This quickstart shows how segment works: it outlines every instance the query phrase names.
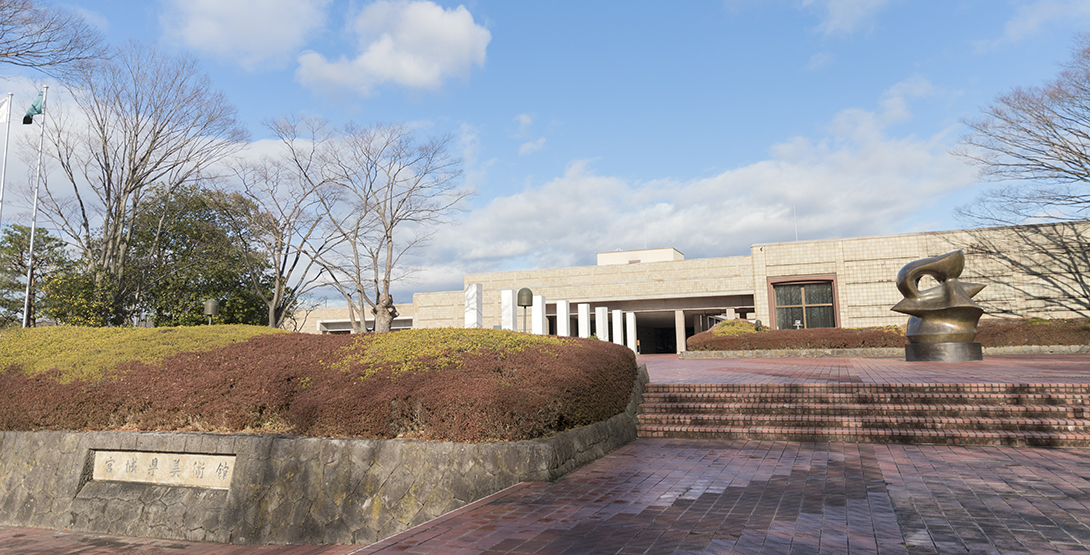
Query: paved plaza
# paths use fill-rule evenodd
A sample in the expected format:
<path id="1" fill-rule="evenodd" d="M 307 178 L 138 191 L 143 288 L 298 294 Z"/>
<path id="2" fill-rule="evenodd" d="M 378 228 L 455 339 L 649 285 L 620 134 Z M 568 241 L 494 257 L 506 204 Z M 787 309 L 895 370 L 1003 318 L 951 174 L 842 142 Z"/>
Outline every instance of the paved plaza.
<path id="1" fill-rule="evenodd" d="M 914 553 L 1084 553 L 1090 551 L 1090 450 L 725 440 L 639 439 L 553 483 L 522 483 L 371 546 L 230 546 L 0 527 L 0 555 L 49 553 L 112 554 L 116 553 L 241 554 L 541 554 Z M 672 355 L 643 356 L 653 383 L 1090 383 L 1090 355 L 988 357 L 984 362 L 944 364 L 865 358 L 681 360 Z"/>

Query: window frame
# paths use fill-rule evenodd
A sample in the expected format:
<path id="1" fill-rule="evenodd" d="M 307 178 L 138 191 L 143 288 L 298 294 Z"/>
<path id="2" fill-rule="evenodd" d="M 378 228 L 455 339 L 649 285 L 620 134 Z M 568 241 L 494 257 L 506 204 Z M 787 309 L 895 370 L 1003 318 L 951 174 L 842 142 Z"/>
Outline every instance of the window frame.
<path id="1" fill-rule="evenodd" d="M 779 329 L 776 320 L 776 306 L 775 286 L 792 285 L 800 285 L 804 286 L 810 284 L 830 283 L 832 287 L 832 304 L 834 327 L 841 328 L 841 319 L 839 307 L 839 295 L 837 278 L 836 274 L 826 274 L 823 275 L 794 276 L 767 278 L 768 311 L 769 317 L 768 328 L 773 329 Z M 802 305 L 804 312 L 807 305 Z M 819 328 L 801 328 L 805 329 L 821 329 Z M 814 306 L 828 306 L 823 304 Z"/>

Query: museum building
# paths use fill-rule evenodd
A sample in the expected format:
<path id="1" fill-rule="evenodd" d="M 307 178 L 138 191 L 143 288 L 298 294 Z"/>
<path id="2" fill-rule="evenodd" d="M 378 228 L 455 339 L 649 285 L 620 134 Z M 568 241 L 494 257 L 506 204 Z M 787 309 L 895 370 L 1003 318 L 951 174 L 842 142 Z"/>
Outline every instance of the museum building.
<path id="1" fill-rule="evenodd" d="M 908 262 L 961 249 L 967 254 L 962 280 L 987 285 L 975 300 L 985 308 L 985 317 L 1081 317 L 1089 315 L 1084 278 L 1090 277 L 1085 246 L 1090 221 L 823 240 L 753 244 L 749 255 L 687 260 L 677 249 L 668 248 L 598 253 L 596 266 L 470 274 L 464 276 L 465 291 L 416 293 L 411 305 L 401 305 L 394 329 L 446 327 L 484 327 L 573 336 L 593 336 L 628 345 L 642 353 L 670 353 L 683 351 L 686 338 L 724 319 L 746 318 L 774 328 L 848 327 L 852 328 L 904 324 L 907 317 L 889 310 L 902 298 L 895 285 L 897 273 Z M 324 309 L 309 316 L 306 331 L 321 333 L 345 333 L 351 330 L 345 309 Z M 533 304 L 525 307 L 516 306 L 516 293 L 525 287 L 532 291 Z"/>

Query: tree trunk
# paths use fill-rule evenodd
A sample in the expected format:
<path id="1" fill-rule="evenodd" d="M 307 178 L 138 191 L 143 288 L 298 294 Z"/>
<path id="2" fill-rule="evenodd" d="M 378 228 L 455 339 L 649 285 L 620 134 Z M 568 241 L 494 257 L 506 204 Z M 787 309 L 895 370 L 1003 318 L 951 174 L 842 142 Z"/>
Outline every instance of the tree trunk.
<path id="1" fill-rule="evenodd" d="M 375 307 L 376 314 L 374 332 L 379 333 L 391 331 L 393 320 L 398 316 L 398 312 L 393 302 L 392 296 L 387 294 L 381 296 Z"/>

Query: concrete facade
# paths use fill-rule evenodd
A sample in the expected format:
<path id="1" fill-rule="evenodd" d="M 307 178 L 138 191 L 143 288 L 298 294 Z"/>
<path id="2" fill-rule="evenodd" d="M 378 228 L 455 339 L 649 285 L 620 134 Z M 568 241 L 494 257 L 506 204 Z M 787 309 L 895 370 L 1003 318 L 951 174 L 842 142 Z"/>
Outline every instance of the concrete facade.
<path id="1" fill-rule="evenodd" d="M 790 325 L 776 321 L 775 288 L 812 284 L 831 284 L 834 325 L 848 328 L 905 324 L 906 317 L 889 310 L 902 298 L 895 285 L 897 272 L 908 262 L 961 249 L 967 254 L 963 280 L 987 285 L 976 298 L 986 309 L 985 317 L 1016 316 L 1058 318 L 1090 315 L 1090 303 L 1081 283 L 1090 275 L 1085 248 L 1090 222 L 918 233 L 841 239 L 753 244 L 748 255 L 688 260 L 674 248 L 600 253 L 597 266 L 467 274 L 463 283 L 480 285 L 483 328 L 501 327 L 501 293 L 526 287 L 547 300 L 548 333 L 558 333 L 556 306 L 587 305 L 589 312 L 580 314 L 578 335 L 583 335 L 582 318 L 586 317 L 595 336 L 606 341 L 625 334 L 624 325 L 610 325 L 613 311 L 636 315 L 635 339 L 644 353 L 682 351 L 685 338 L 713 326 L 718 320 L 738 318 L 761 321 L 766 326 Z M 412 309 L 402 313 L 412 315 L 412 327 L 460 327 L 464 309 L 461 292 L 414 294 Z"/>

